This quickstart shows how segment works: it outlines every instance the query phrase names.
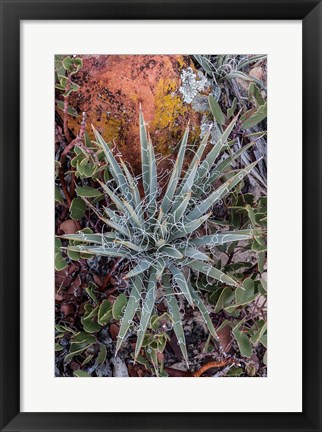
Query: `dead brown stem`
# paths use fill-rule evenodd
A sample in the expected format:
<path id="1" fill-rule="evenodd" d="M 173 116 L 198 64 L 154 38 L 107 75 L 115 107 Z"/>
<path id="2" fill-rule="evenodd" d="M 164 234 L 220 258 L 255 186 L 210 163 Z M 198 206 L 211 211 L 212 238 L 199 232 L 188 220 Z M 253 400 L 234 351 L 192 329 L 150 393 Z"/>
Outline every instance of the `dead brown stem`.
<path id="1" fill-rule="evenodd" d="M 68 207 L 70 207 L 72 201 L 70 195 L 65 181 L 64 174 L 61 168 L 59 170 L 59 176 L 62 188 L 63 191 L 65 196 L 68 203 Z"/>
<path id="2" fill-rule="evenodd" d="M 216 361 L 210 362 L 204 365 L 197 371 L 193 373 L 194 378 L 195 377 L 199 377 L 208 370 L 212 368 L 216 368 L 223 367 L 230 363 L 234 363 L 234 360 L 231 358 L 220 361 Z"/>
<path id="3" fill-rule="evenodd" d="M 113 275 L 113 273 L 116 269 L 120 263 L 120 260 L 121 262 L 122 258 L 117 258 L 116 261 L 113 266 L 109 273 L 104 277 L 103 282 L 100 288 L 102 291 L 106 289 L 106 287 L 110 280 Z"/>
<path id="4" fill-rule="evenodd" d="M 67 142 L 71 142 L 72 141 L 68 128 L 68 105 L 69 95 L 65 94 L 67 95 L 64 95 L 64 111 L 63 124 L 64 134 L 67 141 Z M 70 79 L 68 79 L 68 81 L 66 85 L 65 91 L 67 94 L 70 88 Z"/>

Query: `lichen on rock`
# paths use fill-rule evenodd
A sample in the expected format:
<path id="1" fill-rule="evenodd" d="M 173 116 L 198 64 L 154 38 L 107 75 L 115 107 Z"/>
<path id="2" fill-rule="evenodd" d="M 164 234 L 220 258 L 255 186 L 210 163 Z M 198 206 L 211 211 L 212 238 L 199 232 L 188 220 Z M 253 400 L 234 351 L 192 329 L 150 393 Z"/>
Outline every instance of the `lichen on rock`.
<path id="1" fill-rule="evenodd" d="M 179 90 L 183 97 L 183 101 L 187 103 L 191 103 L 196 96 L 201 93 L 210 88 L 210 84 L 209 82 L 202 72 L 198 70 L 197 75 L 191 67 L 187 68 L 182 70 L 181 73 L 181 80 L 182 82 Z"/>
<path id="2" fill-rule="evenodd" d="M 83 67 L 74 78 L 80 87 L 78 92 L 71 95 L 69 102 L 77 111 L 87 113 L 87 131 L 92 139 L 91 122 L 103 136 L 106 141 L 113 141 L 122 155 L 125 161 L 129 162 L 137 175 L 140 169 L 140 156 L 138 128 L 139 107 L 141 104 L 150 134 L 157 151 L 163 155 L 170 155 L 181 138 L 188 123 L 191 131 L 188 141 L 192 142 L 199 138 L 201 114 L 195 111 L 192 106 L 184 101 L 179 90 L 181 83 L 180 75 L 182 70 L 192 69 L 193 65 L 190 56 L 174 55 L 89 55 L 83 57 Z M 80 128 L 81 116 L 77 118 L 68 118 L 68 124 L 71 131 L 76 136 Z"/>
<path id="3" fill-rule="evenodd" d="M 221 133 L 217 123 L 209 112 L 208 95 L 211 94 L 218 100 L 221 92 L 220 87 L 209 81 L 200 69 L 196 74 L 191 67 L 181 70 L 181 79 L 182 83 L 179 90 L 182 95 L 183 101 L 190 105 L 195 112 L 203 113 L 200 126 L 200 138 L 204 137 L 206 133 L 210 130 L 210 137 L 209 141 L 211 144 L 215 144 L 219 138 Z"/>

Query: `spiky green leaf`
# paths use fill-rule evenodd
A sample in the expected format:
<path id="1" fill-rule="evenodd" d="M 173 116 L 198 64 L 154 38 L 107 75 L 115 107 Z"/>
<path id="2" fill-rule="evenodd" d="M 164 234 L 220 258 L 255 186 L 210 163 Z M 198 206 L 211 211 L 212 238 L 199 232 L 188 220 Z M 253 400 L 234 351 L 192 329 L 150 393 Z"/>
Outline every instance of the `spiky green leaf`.
<path id="1" fill-rule="evenodd" d="M 245 114 L 244 120 L 241 127 L 245 130 L 251 128 L 255 126 L 262 121 L 267 117 L 267 103 L 264 103 L 264 104 L 260 106 L 255 110 L 251 110 L 246 113 Z"/>
<path id="2" fill-rule="evenodd" d="M 158 186 L 157 183 L 157 172 L 156 161 L 154 151 L 154 149 L 151 141 L 149 137 L 148 144 L 149 167 L 149 185 L 147 199 L 148 197 L 147 203 L 148 201 L 148 210 L 150 214 L 154 214 L 156 207 L 156 199 Z"/>
<path id="3" fill-rule="evenodd" d="M 140 210 L 140 202 L 141 200 L 139 190 L 136 181 L 133 177 L 123 160 L 120 157 L 120 162 L 122 166 L 124 172 L 127 178 L 129 186 L 130 187 L 134 202 L 135 209 Z"/>
<path id="4" fill-rule="evenodd" d="M 145 334 L 148 326 L 153 309 L 155 303 L 156 295 L 156 269 L 151 269 L 150 276 L 146 293 L 145 297 L 142 304 L 141 318 L 139 328 L 137 334 L 137 340 L 135 350 L 135 359 L 140 353 L 140 352 Z"/>
<path id="5" fill-rule="evenodd" d="M 168 267 L 172 274 L 173 278 L 173 279 L 178 286 L 182 293 L 185 297 L 190 305 L 193 306 L 193 301 L 188 285 L 187 281 L 182 271 L 174 265 L 172 264 Z"/>
<path id="6" fill-rule="evenodd" d="M 195 248 L 190 246 L 186 246 L 185 248 L 181 249 L 179 249 L 183 254 L 185 257 L 194 259 L 195 260 L 200 260 L 211 261 L 211 259 L 209 256 Z"/>
<path id="7" fill-rule="evenodd" d="M 207 263 L 195 260 L 193 261 L 187 262 L 187 266 L 188 266 L 192 269 L 197 271 L 209 277 L 217 280 L 225 284 L 236 287 L 240 287 L 239 283 L 218 269 L 214 267 Z"/>
<path id="8" fill-rule="evenodd" d="M 121 190 L 127 201 L 132 202 L 132 196 L 130 192 L 130 188 L 126 178 L 120 166 L 116 160 L 111 150 L 97 130 L 96 130 L 92 124 L 92 127 L 97 143 L 104 151 L 107 163 L 109 164 L 109 169 L 116 183 Z"/>
<path id="9" fill-rule="evenodd" d="M 235 125 L 238 119 L 238 115 L 233 118 L 233 119 L 222 134 L 217 142 L 200 165 L 197 172 L 196 181 L 194 185 L 193 191 L 200 186 L 201 183 L 203 182 L 206 175 L 212 167 L 216 159 L 226 144 L 227 140 Z"/>
<path id="10" fill-rule="evenodd" d="M 215 246 L 224 244 L 228 242 L 231 242 L 245 240 L 253 238 L 253 230 L 251 229 L 245 230 L 233 231 L 229 231 L 220 233 L 216 233 L 212 235 L 203 236 L 201 237 L 197 237 L 189 241 L 194 245 L 197 246 Z"/>
<path id="11" fill-rule="evenodd" d="M 218 340 L 218 336 L 216 331 L 214 327 L 208 311 L 206 307 L 197 292 L 192 286 L 190 282 L 188 282 L 190 292 L 192 297 L 195 304 L 199 310 L 204 320 L 211 335 L 217 340 Z"/>
<path id="12" fill-rule="evenodd" d="M 175 164 L 171 174 L 168 184 L 161 206 L 163 213 L 167 212 L 173 200 L 174 195 L 179 181 L 183 163 L 186 148 L 188 139 L 189 130 L 188 127 L 185 131 L 179 150 Z"/>
<path id="13" fill-rule="evenodd" d="M 179 347 L 187 364 L 188 364 L 188 356 L 184 332 L 181 318 L 180 309 L 176 297 L 173 292 L 173 290 L 170 284 L 170 280 L 169 275 L 164 275 L 162 279 L 162 283 L 166 293 L 166 300 L 168 304 L 169 312 L 173 322 L 173 329 L 175 333 Z"/>
<path id="14" fill-rule="evenodd" d="M 173 233 L 170 237 L 171 242 L 172 241 L 179 238 L 184 237 L 190 234 L 196 230 L 210 217 L 212 213 L 209 213 L 197 219 L 193 220 L 190 222 L 182 223 L 178 224 L 178 227 L 174 234 Z"/>
<path id="15" fill-rule="evenodd" d="M 245 168 L 241 170 L 231 178 L 221 185 L 218 189 L 213 192 L 205 199 L 199 204 L 187 215 L 186 220 L 193 220 L 201 216 L 220 200 L 224 197 L 251 171 L 258 162 L 258 160 Z"/>
<path id="16" fill-rule="evenodd" d="M 142 287 L 142 275 L 138 275 L 130 279 L 132 287 L 122 320 L 120 329 L 118 334 L 116 346 L 116 355 L 119 350 L 125 337 L 132 322 L 134 316 L 138 309 L 140 303 Z"/>
<path id="17" fill-rule="evenodd" d="M 148 138 L 147 134 L 146 127 L 142 111 L 140 110 L 139 118 L 140 138 L 141 155 L 142 171 L 142 175 L 143 187 L 146 195 L 150 194 L 149 193 L 149 157 Z"/>
<path id="18" fill-rule="evenodd" d="M 138 265 L 134 267 L 131 271 L 124 276 L 125 279 L 128 279 L 140 274 L 143 273 L 150 268 L 152 263 L 151 260 L 147 259 L 144 259 L 140 261 Z"/>
<path id="19" fill-rule="evenodd" d="M 193 180 L 194 181 L 199 163 L 201 159 L 209 139 L 210 133 L 210 129 L 203 138 L 197 150 L 194 154 L 194 156 L 180 184 L 177 189 L 176 194 L 179 195 L 183 192 L 183 188 L 187 185 L 186 192 L 187 192 L 192 189 L 193 182 L 191 183 L 192 178 Z M 187 183 L 189 178 L 191 182 Z M 194 174 L 192 171 L 195 170 Z M 190 184 L 190 188 L 188 187 Z"/>
<path id="20" fill-rule="evenodd" d="M 176 204 L 175 209 L 172 209 L 173 213 L 171 215 L 169 219 L 169 223 L 176 224 L 183 216 L 186 210 L 190 200 L 191 196 L 191 191 L 183 195 L 182 195 L 180 199 L 177 200 Z"/>
<path id="21" fill-rule="evenodd" d="M 115 233 L 113 232 L 108 232 L 101 234 L 89 234 L 81 232 L 80 233 L 74 234 L 66 234 L 61 236 L 61 238 L 68 240 L 84 242 L 85 243 L 91 243 L 103 245 L 104 244 L 108 245 L 112 244 L 112 243 L 115 238 Z"/>
<path id="22" fill-rule="evenodd" d="M 128 257 L 129 253 L 127 250 L 119 248 L 110 248 L 102 246 L 103 247 L 84 245 L 78 245 L 74 246 L 69 246 L 68 249 L 73 252 L 78 252 L 92 254 L 100 256 L 122 257 L 124 257 L 122 258 Z"/>

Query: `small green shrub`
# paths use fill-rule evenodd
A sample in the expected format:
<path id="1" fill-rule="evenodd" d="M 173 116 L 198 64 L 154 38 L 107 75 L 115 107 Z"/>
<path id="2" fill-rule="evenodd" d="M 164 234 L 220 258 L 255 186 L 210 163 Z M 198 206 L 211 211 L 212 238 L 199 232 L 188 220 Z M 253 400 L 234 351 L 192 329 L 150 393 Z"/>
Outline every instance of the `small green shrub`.
<path id="1" fill-rule="evenodd" d="M 188 356 L 182 322 L 181 311 L 181 299 L 185 299 L 190 306 L 198 308 L 212 337 L 217 340 L 217 334 L 207 309 L 199 294 L 194 274 L 204 275 L 209 280 L 216 281 L 241 297 L 248 294 L 245 284 L 220 270 L 207 251 L 211 248 L 233 242 L 244 240 L 256 241 L 261 235 L 261 229 L 248 228 L 230 231 L 225 230 L 217 231 L 210 235 L 202 235 L 200 230 L 211 216 L 213 207 L 232 191 L 250 172 L 257 162 L 251 164 L 244 169 L 227 172 L 231 162 L 243 153 L 245 148 L 221 161 L 217 162 L 221 153 L 229 147 L 228 139 L 237 121 L 237 115 L 225 129 L 220 138 L 203 159 L 203 155 L 208 139 L 206 135 L 195 152 L 188 168 L 183 170 L 189 132 L 188 127 L 181 141 L 176 161 L 166 186 L 162 189 L 158 181 L 157 163 L 153 147 L 141 112 L 140 117 L 140 136 L 142 167 L 142 178 L 134 178 L 121 158 L 116 158 L 109 146 L 93 127 L 97 145 L 102 149 L 112 178 L 105 182 L 96 179 L 100 185 L 98 189 L 82 187 L 76 188 L 77 193 L 104 224 L 106 228 L 102 233 L 91 233 L 81 232 L 61 237 L 71 242 L 67 249 L 69 254 L 95 255 L 113 257 L 119 257 L 128 261 L 129 270 L 125 277 L 129 285 L 129 294 L 127 302 L 122 306 L 122 318 L 116 346 L 116 352 L 120 349 L 136 314 L 140 319 L 137 331 L 137 339 L 134 358 L 138 359 L 142 346 L 147 346 L 148 328 L 153 328 L 153 314 L 156 298 L 165 300 L 172 326 L 184 358 L 188 363 Z M 99 326 L 96 319 L 100 307 L 89 305 L 82 323 Z M 103 194 L 109 197 L 111 204 L 101 210 L 92 200 Z M 154 341 L 152 350 L 162 352 L 160 342 Z M 155 351 L 150 358 L 156 369 Z M 141 181 L 144 193 L 141 197 L 139 185 Z M 221 185 L 215 189 L 214 183 L 223 180 Z"/>
<path id="2" fill-rule="evenodd" d="M 83 65 L 83 62 L 81 58 L 75 58 L 68 56 L 67 57 L 61 56 L 56 56 L 55 61 L 56 83 L 55 88 L 64 92 L 63 95 L 68 96 L 72 92 L 76 92 L 79 90 L 79 86 L 71 80 L 71 77 L 77 73 Z M 74 108 L 70 107 L 69 114 L 74 115 L 78 115 Z M 63 110 L 63 104 L 62 106 L 58 105 Z"/>

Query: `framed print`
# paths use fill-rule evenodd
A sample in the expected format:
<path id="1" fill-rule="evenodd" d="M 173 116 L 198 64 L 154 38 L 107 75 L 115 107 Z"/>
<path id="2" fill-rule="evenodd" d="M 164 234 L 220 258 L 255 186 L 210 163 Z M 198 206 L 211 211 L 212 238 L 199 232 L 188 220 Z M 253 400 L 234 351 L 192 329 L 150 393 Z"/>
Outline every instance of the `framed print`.
<path id="1" fill-rule="evenodd" d="M 1 430 L 129 430 L 228 430 L 321 431 L 321 296 L 320 273 L 321 7 L 318 1 L 197 2 L 121 1 L 87 2 L 1 1 L 1 329 Z"/>

